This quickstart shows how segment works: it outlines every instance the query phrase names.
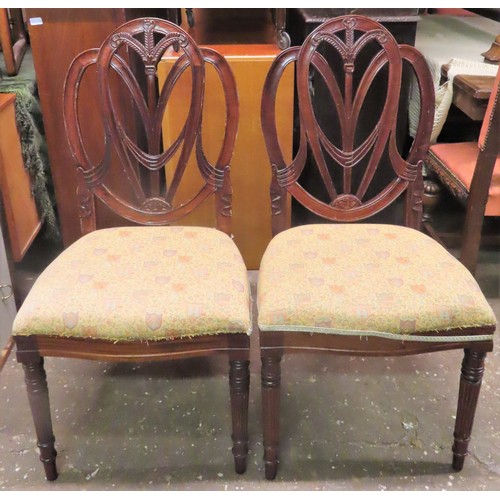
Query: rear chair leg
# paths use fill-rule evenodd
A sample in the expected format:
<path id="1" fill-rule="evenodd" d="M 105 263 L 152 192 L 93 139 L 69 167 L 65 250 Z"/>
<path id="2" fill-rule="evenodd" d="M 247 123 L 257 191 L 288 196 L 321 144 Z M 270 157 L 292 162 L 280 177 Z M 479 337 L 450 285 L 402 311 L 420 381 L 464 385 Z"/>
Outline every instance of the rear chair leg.
<path id="1" fill-rule="evenodd" d="M 236 473 L 243 474 L 246 470 L 248 450 L 248 415 L 249 393 L 249 385 L 250 377 L 248 360 L 230 360 L 229 378 L 232 420 L 232 436 L 233 446 L 232 450 L 234 458 L 235 468 Z"/>
<path id="2" fill-rule="evenodd" d="M 56 467 L 56 457 L 57 453 L 54 446 L 55 439 L 53 434 L 47 385 L 44 367 L 44 360 L 41 356 L 37 361 L 31 362 L 22 362 L 23 367 L 25 374 L 25 379 L 29 402 L 35 427 L 40 453 L 40 459 L 44 466 L 46 479 L 50 481 L 57 479 L 58 475 Z"/>
<path id="3" fill-rule="evenodd" d="M 453 461 L 452 465 L 454 470 L 458 471 L 462 470 L 467 453 L 478 399 L 484 371 L 484 361 L 486 356 L 486 352 L 478 352 L 465 348 L 462 366 L 456 420 L 454 436 L 453 455 Z"/>
<path id="4" fill-rule="evenodd" d="M 280 362 L 282 356 L 277 354 L 267 355 L 263 350 L 262 361 L 262 372 L 261 376 L 262 392 L 262 410 L 263 434 L 265 473 L 266 479 L 271 480 L 275 479 L 277 472 L 279 460 L 279 431 L 280 417 L 279 413 L 280 405 L 280 381 L 281 373 Z"/>

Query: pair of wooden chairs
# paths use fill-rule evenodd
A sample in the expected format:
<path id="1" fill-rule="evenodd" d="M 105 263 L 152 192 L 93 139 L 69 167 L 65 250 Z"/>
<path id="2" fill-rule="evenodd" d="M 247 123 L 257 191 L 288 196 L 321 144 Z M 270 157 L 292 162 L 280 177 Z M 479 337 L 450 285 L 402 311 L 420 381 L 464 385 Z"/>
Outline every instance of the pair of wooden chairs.
<path id="1" fill-rule="evenodd" d="M 234 462 L 237 473 L 245 472 L 248 449 L 249 341 L 251 323 L 249 287 L 244 263 L 231 238 L 231 203 L 230 162 L 238 125 L 238 101 L 234 78 L 225 60 L 213 49 L 199 48 L 181 28 L 160 19 L 141 19 L 128 22 L 110 35 L 99 48 L 84 52 L 71 63 L 65 87 L 64 109 L 68 138 L 77 166 L 82 238 L 65 250 L 40 276 L 18 314 L 14 327 L 18 359 L 23 365 L 40 454 L 49 481 L 58 477 L 44 362 L 46 356 L 133 362 L 228 354 Z M 280 361 L 284 353 L 307 352 L 373 356 L 406 355 L 450 349 L 464 349 L 453 453 L 453 468 L 461 470 L 466 455 L 487 352 L 492 350 L 496 318 L 470 273 L 435 241 L 419 232 L 422 209 L 422 162 L 427 151 L 433 112 L 433 86 L 424 60 L 412 46 L 398 46 L 391 34 L 378 23 L 358 15 L 333 19 L 315 30 L 301 46 L 284 50 L 272 64 L 262 95 L 262 125 L 272 168 L 271 203 L 274 236 L 262 260 L 258 286 L 258 319 L 262 365 L 262 400 L 266 478 L 275 478 L 279 459 Z M 301 140 L 292 163 L 286 162 L 280 149 L 275 122 L 275 99 L 281 76 L 288 65 L 295 65 Z M 226 113 L 226 128 L 219 155 L 213 164 L 205 157 L 201 135 L 205 65 L 214 65 L 226 94 L 220 110 Z M 97 73 L 99 103 L 105 127 L 103 160 L 85 149 L 80 120 L 78 94 L 81 82 L 90 68 Z M 402 74 L 406 65 L 415 71 L 421 89 L 420 129 L 404 160 L 395 139 Z M 191 102 L 183 129 L 171 146 L 162 148 L 162 117 L 174 87 L 185 70 L 191 72 Z M 331 110 L 340 126 L 337 137 L 329 137 L 318 124 L 309 84 L 311 72 L 323 82 L 331 97 Z M 211 196 L 216 196 L 217 229 L 170 226 Z M 176 205 L 176 192 L 192 152 L 205 184 L 192 199 Z M 385 224 L 349 224 L 380 212 L 406 192 L 405 227 Z M 315 224 L 287 229 L 290 195 L 320 217 L 340 224 Z M 139 116 L 138 123 L 125 120 L 110 92 L 109 80 L 121 77 Z M 96 230 L 94 204 L 103 203 L 127 220 L 144 226 Z M 181 53 L 161 90 L 157 89 L 156 66 L 164 52 L 177 45 Z M 308 157 L 319 171 L 325 194 L 313 196 L 300 185 Z M 126 198 L 107 183 L 112 156 L 117 154 L 124 181 L 131 188 Z M 372 184 L 383 163 L 393 178 L 374 194 Z M 138 56 L 145 69 L 139 82 L 127 63 L 131 55 Z M 363 115 L 365 101 L 372 99 L 381 103 L 380 114 Z M 164 165 L 175 156 L 177 165 L 167 187 Z M 342 172 L 340 187 L 331 179 L 334 165 Z M 369 93 L 374 82 L 385 89 L 385 95 Z M 369 56 L 372 62 L 361 71 L 357 59 Z M 360 133 L 359 123 L 373 123 L 369 134 Z"/>

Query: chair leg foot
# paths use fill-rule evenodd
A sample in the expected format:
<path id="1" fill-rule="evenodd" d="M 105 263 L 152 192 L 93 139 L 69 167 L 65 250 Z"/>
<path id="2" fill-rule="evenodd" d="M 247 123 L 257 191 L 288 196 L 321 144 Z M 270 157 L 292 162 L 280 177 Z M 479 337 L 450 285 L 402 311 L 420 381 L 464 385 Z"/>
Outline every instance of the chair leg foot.
<path id="1" fill-rule="evenodd" d="M 247 457 L 237 456 L 235 454 L 234 458 L 234 462 L 235 472 L 240 475 L 245 473 L 246 472 L 247 464 Z"/>
<path id="2" fill-rule="evenodd" d="M 455 429 L 454 433 L 453 458 L 452 466 L 454 470 L 458 471 L 462 470 L 467 452 L 471 434 L 478 399 L 484 371 L 484 361 L 487 353 L 465 349 L 462 365 Z"/>
<path id="3" fill-rule="evenodd" d="M 264 433 L 263 437 L 264 451 L 265 473 L 266 479 L 271 480 L 275 479 L 277 472 L 279 460 L 279 417 L 280 395 L 280 385 L 281 369 L 280 367 L 281 355 L 274 354 L 268 355 L 263 353 L 262 358 L 262 371 L 261 375 L 262 391 L 262 418 Z"/>
<path id="4" fill-rule="evenodd" d="M 50 481 L 56 480 L 58 476 L 56 465 L 56 459 L 57 453 L 54 445 L 55 439 L 53 434 L 46 376 L 43 364 L 45 360 L 41 357 L 33 362 L 24 362 L 22 363 L 25 374 L 25 379 L 29 402 L 35 427 L 40 455 L 40 459 L 43 464 L 45 471 L 46 479 Z"/>
<path id="5" fill-rule="evenodd" d="M 278 462 L 273 463 L 265 463 L 265 478 L 268 480 L 273 480 L 276 478 L 278 466 Z"/>
<path id="6" fill-rule="evenodd" d="M 452 467 L 456 472 L 460 472 L 463 468 L 465 459 L 465 455 L 460 456 L 455 454 L 453 456 Z"/>
<path id="7" fill-rule="evenodd" d="M 229 376 L 232 418 L 232 437 L 233 445 L 232 452 L 234 457 L 235 473 L 242 474 L 246 471 L 246 467 L 248 452 L 248 413 L 249 391 L 249 360 L 230 360 L 230 365 Z"/>

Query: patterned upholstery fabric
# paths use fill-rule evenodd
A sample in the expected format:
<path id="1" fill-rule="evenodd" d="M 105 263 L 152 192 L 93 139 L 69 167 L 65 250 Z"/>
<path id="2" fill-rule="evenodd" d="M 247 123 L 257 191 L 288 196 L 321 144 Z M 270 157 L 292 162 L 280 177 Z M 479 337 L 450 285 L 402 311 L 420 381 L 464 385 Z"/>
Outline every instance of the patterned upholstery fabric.
<path id="1" fill-rule="evenodd" d="M 131 227 L 97 230 L 83 237 L 63 252 L 38 278 L 16 318 L 13 329 L 14 335 L 58 335 L 66 337 L 82 337 L 115 340 L 154 340 L 221 333 L 249 332 L 251 327 L 249 288 L 245 266 L 237 247 L 227 235 L 215 229 L 192 227 Z"/>
<path id="2" fill-rule="evenodd" d="M 271 241 L 262 260 L 258 288 L 259 327 L 263 331 L 297 331 L 380 336 L 412 340 L 411 334 L 419 332 L 435 332 L 464 327 L 496 325 L 495 316 L 469 271 L 435 241 L 418 231 L 404 227 L 388 225 L 350 224 L 330 224 L 296 227 L 280 233 Z M 418 340 L 437 340 L 432 334 L 418 337 Z"/>

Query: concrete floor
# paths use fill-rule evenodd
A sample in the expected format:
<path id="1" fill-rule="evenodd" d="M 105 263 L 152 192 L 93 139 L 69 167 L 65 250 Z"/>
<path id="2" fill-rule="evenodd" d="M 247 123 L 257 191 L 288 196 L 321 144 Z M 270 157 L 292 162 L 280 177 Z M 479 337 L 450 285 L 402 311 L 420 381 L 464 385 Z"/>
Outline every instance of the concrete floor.
<path id="1" fill-rule="evenodd" d="M 247 473 L 240 477 L 233 473 L 226 359 L 218 358 L 147 364 L 117 364 L 47 358 L 46 363 L 60 476 L 55 483 L 46 483 L 38 457 L 33 426 L 24 387 L 22 370 L 12 355 L 0 375 L 0 490 L 227 490 L 500 490 L 500 350 L 489 355 L 468 458 L 463 471 L 456 474 L 451 468 L 451 447 L 462 352 L 448 352 L 392 359 L 297 355 L 285 357 L 282 366 L 282 438 L 280 470 L 274 483 L 264 480 L 262 457 L 258 339 L 255 335 L 252 339 L 250 410 L 249 414 L 250 450 Z M 495 311 L 500 318 L 499 249 L 482 250 L 477 278 Z M 27 265 L 19 274 L 29 284 L 34 271 Z M 254 292 L 257 272 L 249 272 Z"/>

